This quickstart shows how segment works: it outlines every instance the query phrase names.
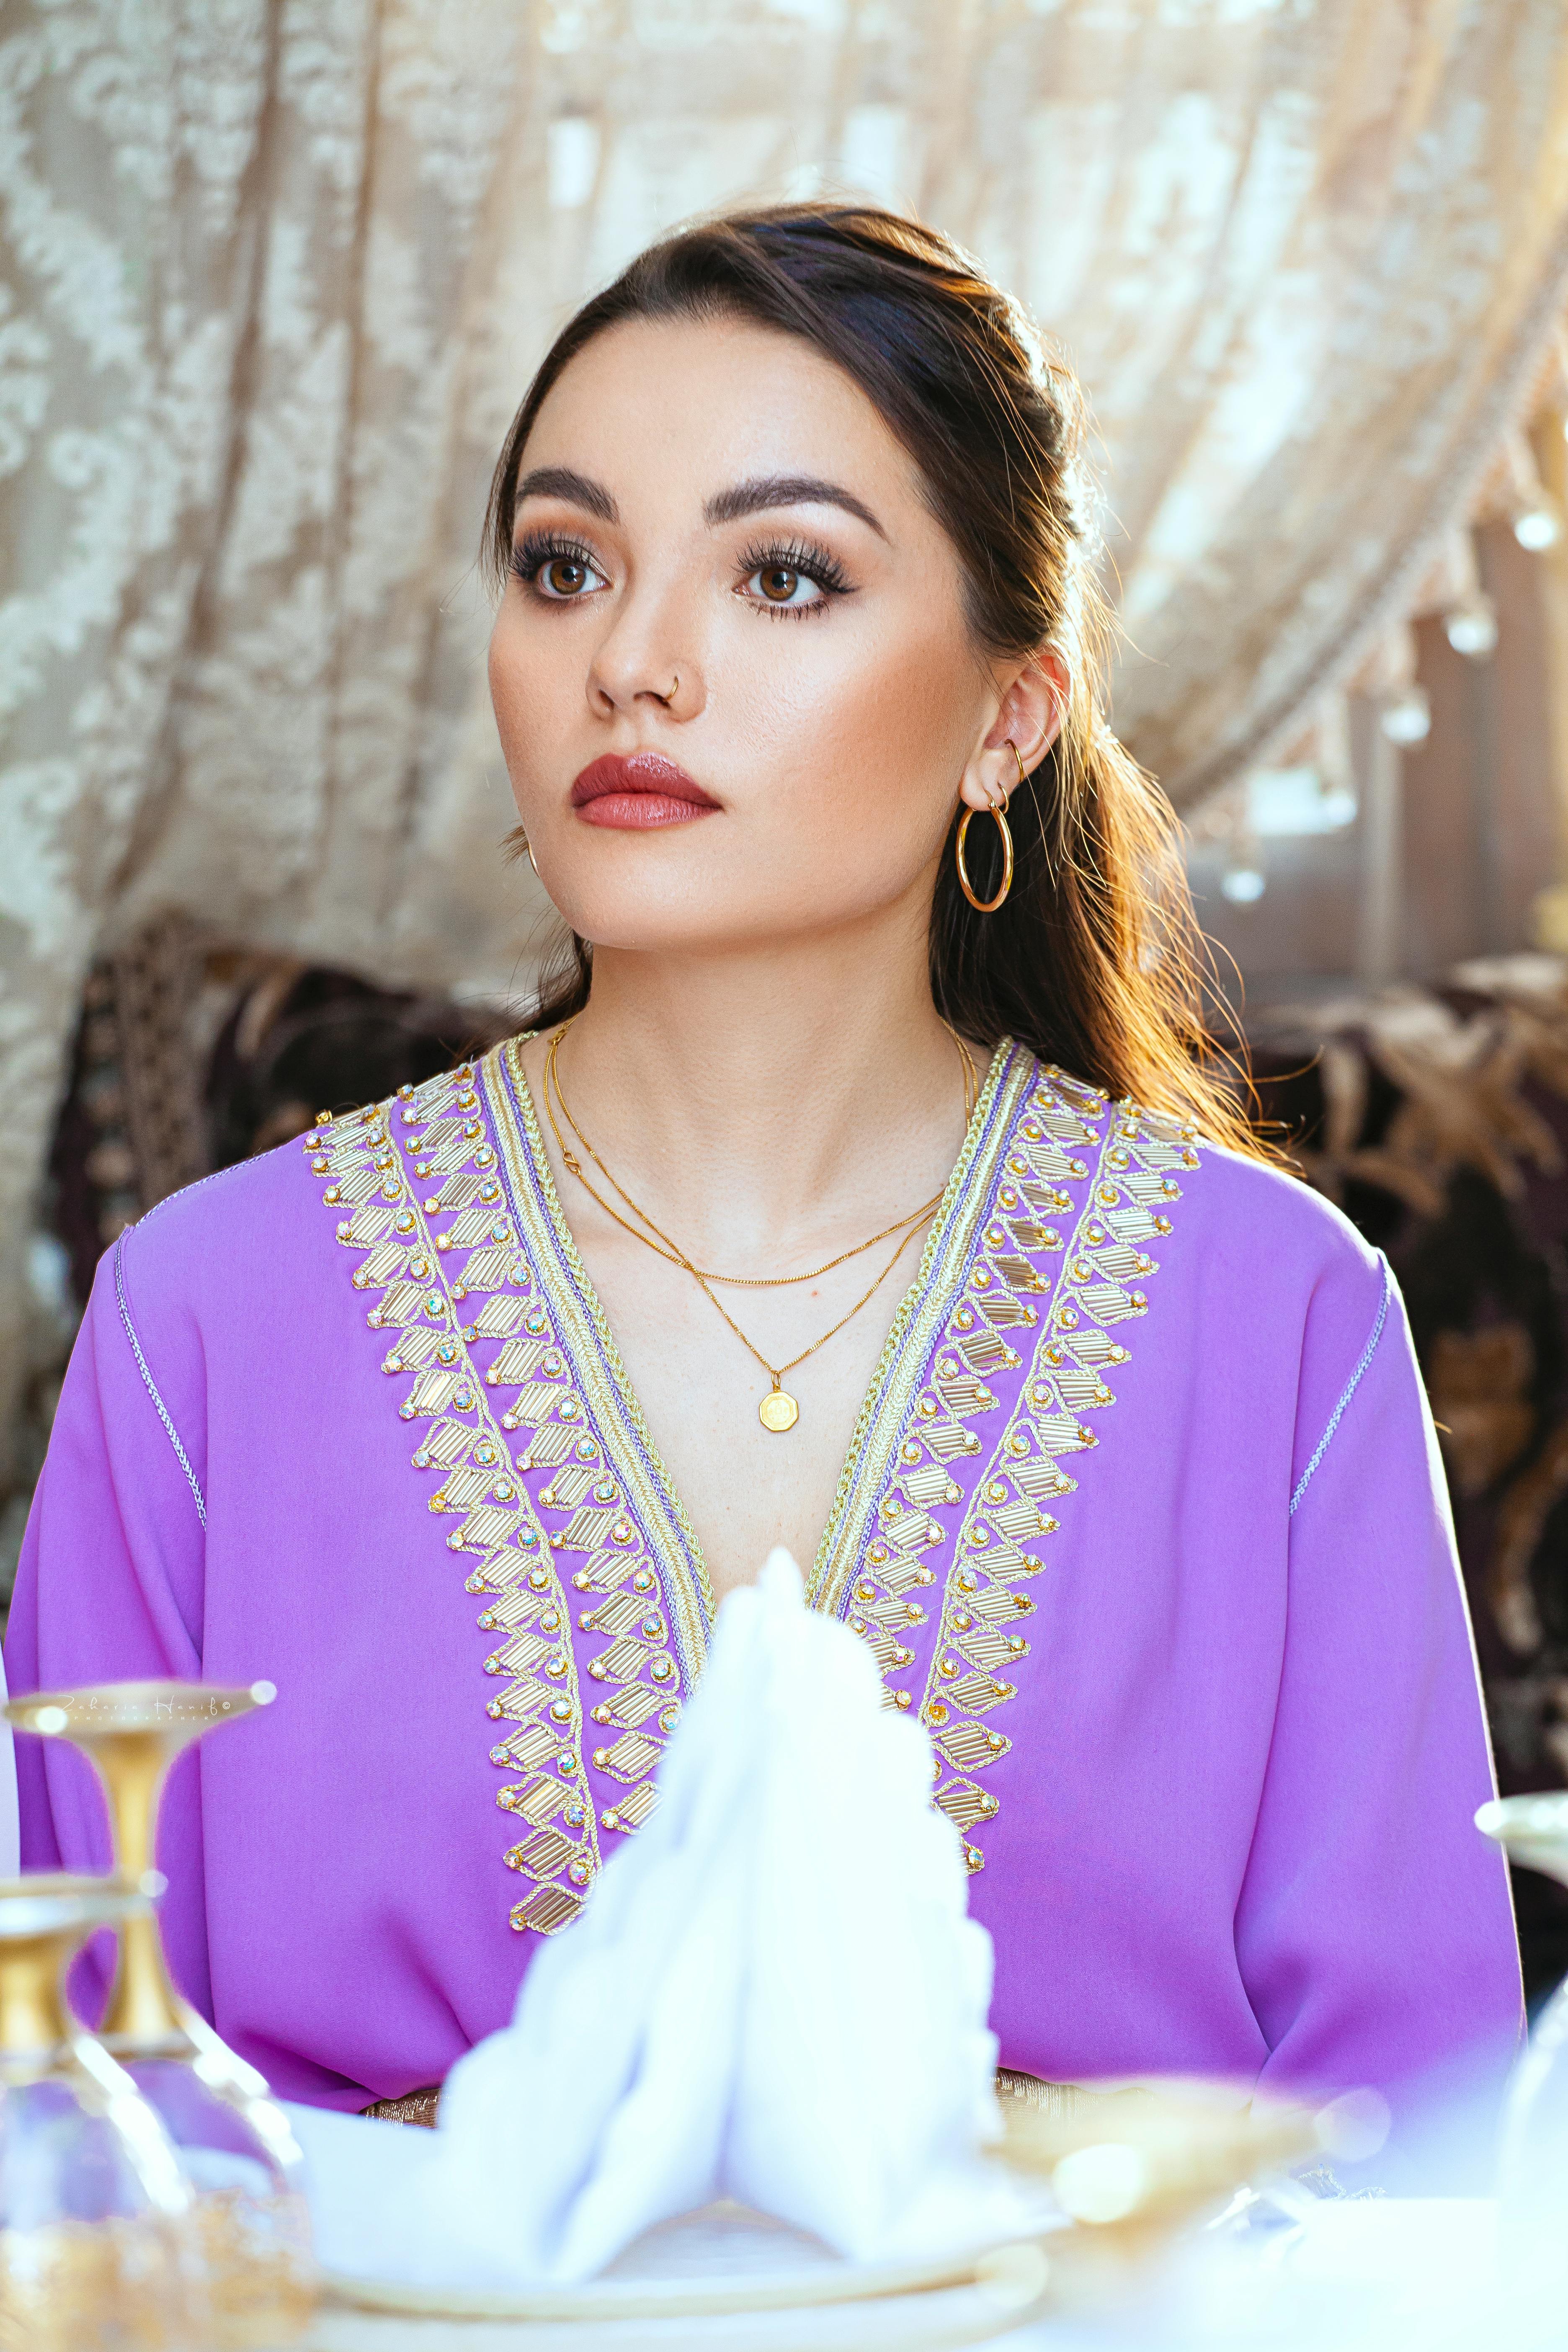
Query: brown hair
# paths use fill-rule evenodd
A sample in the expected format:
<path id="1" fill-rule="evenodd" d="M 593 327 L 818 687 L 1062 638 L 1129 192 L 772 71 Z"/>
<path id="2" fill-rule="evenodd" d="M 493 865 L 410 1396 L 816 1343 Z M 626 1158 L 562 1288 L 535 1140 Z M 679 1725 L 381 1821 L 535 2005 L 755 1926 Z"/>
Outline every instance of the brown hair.
<path id="1" fill-rule="evenodd" d="M 1043 354 L 1026 316 L 952 241 L 921 225 L 868 205 L 790 205 L 733 214 L 693 225 L 649 248 L 576 313 L 550 349 L 510 427 L 493 478 L 485 528 L 487 567 L 498 587 L 508 576 L 519 466 L 541 404 L 571 360 L 605 329 L 633 319 L 734 316 L 805 339 L 854 380 L 917 462 L 932 508 L 963 559 L 970 630 L 994 657 L 1059 650 L 1072 679 L 1069 706 L 1057 739 L 1013 802 L 1016 877 L 1005 905 L 990 917 L 973 910 L 960 889 L 950 840 L 931 907 L 930 978 L 937 1009 L 963 1033 L 990 1043 L 1010 1034 L 1045 1060 L 1244 1150 L 1258 1150 L 1234 1094 L 1205 1055 L 1205 946 L 1193 913 L 1174 811 L 1111 732 L 1101 707 L 1111 625 L 1096 579 L 1098 543 L 1084 454 L 1085 410 L 1077 381 L 1060 358 Z M 546 974 L 537 1019 L 545 1027 L 582 1008 L 591 982 L 591 950 L 573 934 L 569 959 Z M 978 892 L 992 895 L 1001 866 L 987 879 L 986 824 L 973 827 L 967 856 Z"/>

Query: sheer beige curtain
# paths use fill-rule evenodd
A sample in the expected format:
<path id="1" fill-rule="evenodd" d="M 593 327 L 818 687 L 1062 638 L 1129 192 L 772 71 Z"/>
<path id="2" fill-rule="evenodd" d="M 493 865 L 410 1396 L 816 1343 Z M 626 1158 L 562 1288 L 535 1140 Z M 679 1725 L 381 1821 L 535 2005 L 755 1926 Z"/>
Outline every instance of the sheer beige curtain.
<path id="1" fill-rule="evenodd" d="M 1558 0 L 8 0 L 0 19 L 0 196 L 8 260 L 0 294 L 0 683 L 7 734 L 0 785 L 0 1064 L 9 1140 L 0 1169 L 0 1365 L 19 1297 L 18 1255 L 86 961 L 96 943 L 170 906 L 241 939 L 426 982 L 504 990 L 525 958 L 533 905 L 495 851 L 509 809 L 481 684 L 485 611 L 470 566 L 488 466 L 531 363 L 568 307 L 662 226 L 730 198 L 853 187 L 920 210 L 963 237 L 1062 340 L 1094 394 L 1110 487 L 1110 543 L 1132 645 L 1117 688 L 1121 730 L 1189 805 L 1268 751 L 1402 610 L 1517 408 L 1563 298 L 1568 209 L 1568 16 Z"/>

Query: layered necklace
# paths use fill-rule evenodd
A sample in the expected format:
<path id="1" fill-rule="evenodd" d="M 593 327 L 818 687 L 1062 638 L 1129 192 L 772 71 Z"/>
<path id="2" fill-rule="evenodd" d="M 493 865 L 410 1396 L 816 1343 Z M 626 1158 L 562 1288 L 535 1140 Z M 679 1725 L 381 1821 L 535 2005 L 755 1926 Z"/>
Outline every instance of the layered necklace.
<path id="1" fill-rule="evenodd" d="M 554 1034 L 546 1057 L 543 1089 L 545 1108 L 564 1166 L 608 1216 L 633 1238 L 690 1276 L 769 1378 L 770 1388 L 758 1405 L 759 1420 L 768 1431 L 780 1434 L 794 1428 L 799 1418 L 799 1401 L 783 1387 L 784 1377 L 814 1355 L 849 1323 L 880 1289 L 911 1240 L 931 1222 L 941 1203 L 942 1192 L 847 1250 L 805 1272 L 783 1276 L 733 1276 L 701 1268 L 631 1197 L 605 1165 L 569 1107 L 559 1076 L 559 1050 L 574 1021 L 568 1021 Z M 781 1289 L 816 1280 L 890 1239 L 894 1246 L 869 1286 L 843 1316 L 794 1358 L 774 1367 L 744 1332 L 716 1294 L 716 1289 Z M 963 1072 L 965 1127 L 972 1117 L 979 1087 L 974 1064 L 965 1042 L 945 1023 L 960 1055 Z M 621 1214 L 597 1189 L 563 1135 L 557 1110 L 583 1151 L 631 1217 Z"/>

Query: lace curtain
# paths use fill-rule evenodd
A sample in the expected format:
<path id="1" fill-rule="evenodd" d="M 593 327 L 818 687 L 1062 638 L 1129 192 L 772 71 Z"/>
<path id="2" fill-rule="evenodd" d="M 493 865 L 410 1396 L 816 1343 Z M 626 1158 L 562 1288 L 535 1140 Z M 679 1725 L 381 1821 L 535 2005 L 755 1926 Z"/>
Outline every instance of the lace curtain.
<path id="1" fill-rule="evenodd" d="M 503 427 L 546 337 L 580 296 L 668 222 L 733 197 L 852 187 L 920 210 L 963 237 L 1063 341 L 1094 394 L 1115 519 L 1110 541 L 1132 646 L 1117 685 L 1118 725 L 1188 806 L 1265 754 L 1404 609 L 1520 406 L 1562 303 L 1568 264 L 1568 20 L 1558 0 L 9 0 L 0 21 L 0 211 L 9 259 L 0 299 L 0 692 L 7 735 L 0 793 L 0 1066 L 11 1146 L 0 1171 L 0 1365 L 17 1324 L 22 1236 L 89 955 L 156 911 L 180 909 L 230 937 L 423 984 L 503 992 L 525 968 L 539 903 L 495 851 L 510 813 L 481 681 L 486 612 L 471 567 L 484 485 Z"/>

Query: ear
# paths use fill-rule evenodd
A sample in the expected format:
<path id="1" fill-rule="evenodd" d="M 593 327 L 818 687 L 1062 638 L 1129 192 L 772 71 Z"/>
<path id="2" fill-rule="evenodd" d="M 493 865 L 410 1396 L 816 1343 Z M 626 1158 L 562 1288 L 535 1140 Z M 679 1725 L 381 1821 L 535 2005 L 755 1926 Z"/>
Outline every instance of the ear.
<path id="1" fill-rule="evenodd" d="M 1058 735 L 1066 715 L 1070 693 L 1070 675 L 1059 654 L 1048 649 L 1030 658 L 1005 687 L 994 719 L 966 764 L 959 793 L 964 804 L 978 811 L 1005 804 L 1020 782 L 1020 761 L 1026 774 L 1037 765 Z"/>

